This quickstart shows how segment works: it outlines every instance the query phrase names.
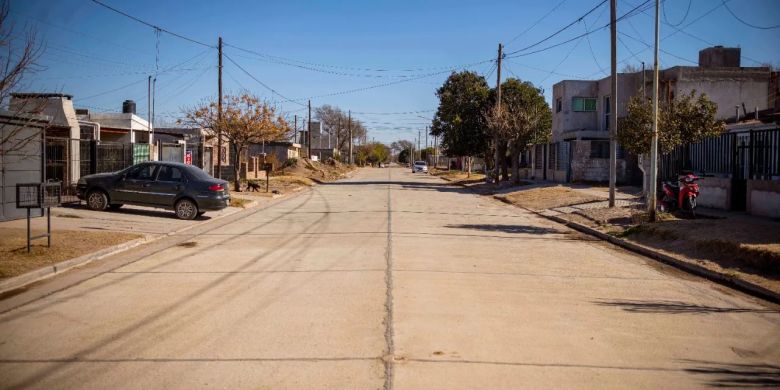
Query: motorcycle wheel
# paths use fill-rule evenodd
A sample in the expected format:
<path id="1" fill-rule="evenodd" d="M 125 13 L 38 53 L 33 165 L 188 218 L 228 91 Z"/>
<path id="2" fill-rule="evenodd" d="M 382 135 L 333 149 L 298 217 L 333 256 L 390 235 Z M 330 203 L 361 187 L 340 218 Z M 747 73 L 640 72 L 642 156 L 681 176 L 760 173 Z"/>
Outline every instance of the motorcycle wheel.
<path id="1" fill-rule="evenodd" d="M 696 199 L 692 197 L 686 197 L 683 202 L 683 209 L 688 213 L 691 218 L 695 218 L 696 216 L 695 212 L 696 206 Z"/>

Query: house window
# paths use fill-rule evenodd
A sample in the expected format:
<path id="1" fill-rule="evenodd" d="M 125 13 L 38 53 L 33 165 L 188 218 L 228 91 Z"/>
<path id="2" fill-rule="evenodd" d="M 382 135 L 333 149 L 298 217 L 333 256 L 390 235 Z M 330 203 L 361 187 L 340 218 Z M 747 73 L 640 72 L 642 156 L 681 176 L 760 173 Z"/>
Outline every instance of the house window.
<path id="1" fill-rule="evenodd" d="M 597 158 L 604 159 L 609 158 L 609 141 L 590 141 L 591 146 L 590 157 L 593 158 Z"/>
<path id="2" fill-rule="evenodd" d="M 604 114 L 604 129 L 607 131 L 611 130 L 610 129 L 610 124 L 611 120 L 610 119 L 611 110 L 610 97 L 605 95 L 604 100 L 604 106 L 603 110 Z"/>
<path id="3" fill-rule="evenodd" d="M 597 98 L 581 97 L 574 97 L 572 100 L 572 110 L 576 112 L 595 112 L 597 104 Z"/>
<path id="4" fill-rule="evenodd" d="M 557 98 L 556 101 L 556 112 L 561 112 L 562 110 L 562 100 L 561 98 Z"/>

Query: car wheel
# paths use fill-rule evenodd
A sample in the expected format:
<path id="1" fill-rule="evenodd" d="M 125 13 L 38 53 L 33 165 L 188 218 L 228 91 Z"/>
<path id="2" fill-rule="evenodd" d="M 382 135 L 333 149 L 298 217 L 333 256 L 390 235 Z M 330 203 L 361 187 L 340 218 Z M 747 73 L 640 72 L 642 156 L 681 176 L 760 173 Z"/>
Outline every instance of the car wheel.
<path id="1" fill-rule="evenodd" d="M 123 205 L 124 204 L 111 204 L 107 207 L 111 210 L 116 210 L 120 209 Z"/>
<path id="2" fill-rule="evenodd" d="M 87 205 L 89 209 L 97 211 L 101 211 L 105 210 L 108 206 L 108 200 L 107 195 L 102 191 L 98 190 L 94 190 L 88 193 L 87 200 Z"/>
<path id="3" fill-rule="evenodd" d="M 184 220 L 191 220 L 195 218 L 198 214 L 198 209 L 196 204 L 192 200 L 186 199 L 182 199 L 176 203 L 175 208 L 175 212 L 177 217 Z"/>

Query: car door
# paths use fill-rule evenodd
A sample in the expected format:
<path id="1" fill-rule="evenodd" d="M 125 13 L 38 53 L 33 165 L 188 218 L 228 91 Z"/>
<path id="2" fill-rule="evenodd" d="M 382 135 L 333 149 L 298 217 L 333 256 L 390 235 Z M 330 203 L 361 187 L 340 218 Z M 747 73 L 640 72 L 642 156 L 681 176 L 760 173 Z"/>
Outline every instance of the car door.
<path id="1" fill-rule="evenodd" d="M 183 191 L 186 179 L 182 170 L 178 167 L 167 165 L 161 165 L 158 172 L 156 181 L 152 182 L 149 188 L 150 195 L 149 196 L 153 204 L 165 207 L 173 207 L 173 203 L 179 193 Z"/>
<path id="2" fill-rule="evenodd" d="M 118 203 L 126 203 L 147 204 L 151 203 L 150 194 L 151 186 L 155 179 L 157 172 L 158 164 L 141 164 L 129 170 L 123 179 L 118 182 L 116 191 L 117 195 L 115 201 Z"/>

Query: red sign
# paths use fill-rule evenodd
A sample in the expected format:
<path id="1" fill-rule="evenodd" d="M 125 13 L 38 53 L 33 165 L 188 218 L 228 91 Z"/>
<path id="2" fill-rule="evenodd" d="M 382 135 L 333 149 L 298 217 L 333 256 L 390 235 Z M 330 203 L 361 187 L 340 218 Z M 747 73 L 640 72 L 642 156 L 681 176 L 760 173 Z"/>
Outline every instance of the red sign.
<path id="1" fill-rule="evenodd" d="M 188 165 L 192 165 L 192 152 L 191 150 L 187 150 L 185 154 L 185 159 L 184 163 Z"/>

